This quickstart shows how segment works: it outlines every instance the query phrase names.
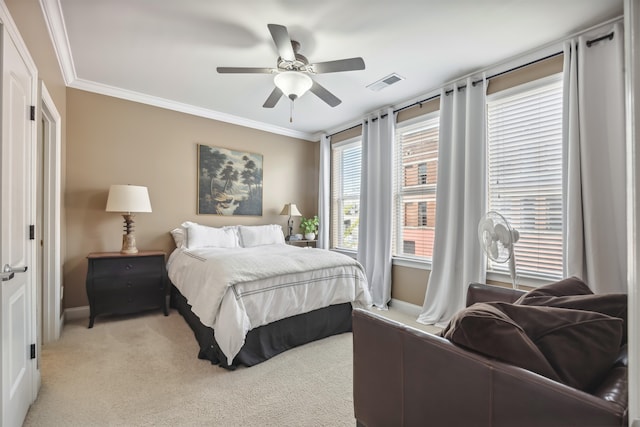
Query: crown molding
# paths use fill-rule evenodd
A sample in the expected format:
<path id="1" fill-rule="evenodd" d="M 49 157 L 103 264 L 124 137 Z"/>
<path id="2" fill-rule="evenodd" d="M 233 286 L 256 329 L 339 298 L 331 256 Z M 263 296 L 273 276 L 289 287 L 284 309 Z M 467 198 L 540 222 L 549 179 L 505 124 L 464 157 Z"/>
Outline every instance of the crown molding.
<path id="1" fill-rule="evenodd" d="M 94 82 L 78 78 L 75 68 L 61 6 L 59 0 L 39 0 L 45 20 L 65 83 L 69 87 L 124 99 L 175 111 L 238 125 L 290 137 L 313 141 L 318 139 L 314 135 L 243 118 L 236 116 L 169 100 Z"/>
<path id="2" fill-rule="evenodd" d="M 45 19 L 47 27 L 62 74 L 65 84 L 68 86 L 77 79 L 75 68 L 63 16 L 61 6 L 59 0 L 39 0 Z"/>
<path id="3" fill-rule="evenodd" d="M 242 126 L 285 136 L 312 141 L 316 141 L 314 135 L 268 124 L 208 109 L 145 94 L 81 79 L 76 79 L 67 86 L 73 88 L 118 98 L 197 116 Z"/>
<path id="4" fill-rule="evenodd" d="M 220 112 L 173 101 L 107 85 L 102 84 L 78 78 L 75 68 L 61 6 L 59 0 L 39 0 L 45 20 L 65 83 L 69 87 L 141 103 L 188 114 L 238 125 L 290 137 L 312 141 L 320 139 L 315 135 L 309 133 L 301 132 Z"/>

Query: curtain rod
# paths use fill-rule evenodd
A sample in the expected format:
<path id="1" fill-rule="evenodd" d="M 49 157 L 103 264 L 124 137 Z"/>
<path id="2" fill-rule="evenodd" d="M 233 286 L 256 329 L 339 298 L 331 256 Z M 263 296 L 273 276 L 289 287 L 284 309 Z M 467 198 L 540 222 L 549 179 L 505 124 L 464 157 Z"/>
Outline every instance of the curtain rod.
<path id="1" fill-rule="evenodd" d="M 597 43 L 606 39 L 611 40 L 614 38 L 614 33 L 612 30 L 612 32 L 608 34 L 586 42 L 587 47 L 591 47 L 593 44 Z"/>
<path id="2" fill-rule="evenodd" d="M 485 79 L 489 80 L 500 76 L 534 64 L 557 56 L 563 54 L 563 51 L 551 54 L 547 56 L 507 70 L 490 76 Z M 614 31 L 608 34 L 586 42 L 587 47 L 592 47 L 590 46 L 606 39 L 612 40 L 614 36 Z M 478 84 L 484 80 L 478 80 L 471 82 L 474 87 Z M 453 92 L 453 89 L 445 91 L 445 95 L 448 95 Z M 458 86 L 458 90 L 466 89 L 466 85 Z"/>
<path id="3" fill-rule="evenodd" d="M 497 77 L 537 63 L 555 57 L 564 53 L 562 50 L 551 54 L 539 59 L 526 63 L 487 77 L 485 80 L 489 80 Z M 418 105 L 422 108 L 422 104 L 441 96 L 439 94 L 413 103 L 393 111 L 395 113 Z M 611 33 L 586 42 L 587 47 L 590 47 L 594 44 L 607 39 L 611 41 L 614 37 L 614 30 Z M 361 123 L 330 134 L 329 137 L 333 137 L 333 136 L 346 131 L 354 129 L 362 125 Z M 480 83 L 484 80 L 477 80 L 472 82 L 472 86 L 476 87 L 476 84 Z M 454 90 L 453 89 L 445 91 L 445 95 L 451 94 Z M 466 88 L 466 84 L 458 87 L 458 90 L 462 90 Z M 381 119 L 387 116 L 387 114 L 381 115 Z M 376 121 L 378 119 L 373 117 L 372 121 Z M 363 123 L 367 123 L 366 119 Z"/>
<path id="4" fill-rule="evenodd" d="M 437 98 L 441 96 L 439 94 L 415 102 L 406 106 L 393 110 L 393 114 L 413 107 L 417 105 L 421 108 L 422 104 Z M 327 136 L 331 137 L 340 133 L 345 132 L 359 127 L 363 124 L 361 123 L 355 125 L 350 127 L 333 133 Z M 388 114 L 384 114 L 379 117 L 382 118 L 387 117 Z M 377 117 L 375 117 L 370 120 L 373 122 L 377 120 Z M 364 124 L 368 122 L 368 120 L 364 120 Z"/>

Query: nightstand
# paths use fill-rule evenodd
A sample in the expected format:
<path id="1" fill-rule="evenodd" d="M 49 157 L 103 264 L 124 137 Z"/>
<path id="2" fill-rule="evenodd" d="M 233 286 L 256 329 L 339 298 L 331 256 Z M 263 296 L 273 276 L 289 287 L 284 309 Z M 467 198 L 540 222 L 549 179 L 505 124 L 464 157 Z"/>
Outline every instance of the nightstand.
<path id="1" fill-rule="evenodd" d="M 90 317 L 89 328 L 93 327 L 95 317 L 100 314 L 127 314 L 155 308 L 163 308 L 165 317 L 169 315 L 166 299 L 168 281 L 165 264 L 165 253 L 161 251 L 141 251 L 136 254 L 123 254 L 119 252 L 111 252 L 91 253 L 87 256 L 88 262 L 88 268 L 86 282 L 86 288 L 90 306 Z"/>
<path id="2" fill-rule="evenodd" d="M 285 242 L 290 245 L 297 246 L 303 246 L 312 247 L 316 248 L 317 240 L 289 240 Z"/>

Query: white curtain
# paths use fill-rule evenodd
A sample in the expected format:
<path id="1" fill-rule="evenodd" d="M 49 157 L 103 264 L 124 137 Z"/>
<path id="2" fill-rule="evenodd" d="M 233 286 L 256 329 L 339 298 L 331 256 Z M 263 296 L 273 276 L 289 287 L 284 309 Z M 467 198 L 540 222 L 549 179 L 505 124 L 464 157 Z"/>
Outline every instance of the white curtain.
<path id="1" fill-rule="evenodd" d="M 579 276 L 597 293 L 626 292 L 627 253 L 626 210 L 626 169 L 624 108 L 623 37 L 622 27 L 619 23 L 565 43 L 564 55 L 564 105 L 563 132 L 566 166 L 565 187 L 565 276 Z M 588 41 L 613 32 L 613 40 L 604 39 L 588 47 Z"/>
<path id="2" fill-rule="evenodd" d="M 420 323 L 441 325 L 447 323 L 454 314 L 464 307 L 467 287 L 471 281 L 484 281 L 486 276 L 486 262 L 477 237 L 477 225 L 486 209 L 486 134 L 485 130 L 486 90 L 486 81 L 481 81 L 474 86 L 470 77 L 465 83 L 455 85 L 448 95 L 445 89 L 441 94 L 439 148 L 436 205 L 436 223 L 432 266 L 422 311 L 418 319 Z"/>
<path id="3" fill-rule="evenodd" d="M 374 306 L 381 309 L 386 309 L 391 297 L 391 269 L 392 265 L 391 250 L 391 238 L 393 197 L 392 192 L 393 141 L 395 134 L 395 114 L 390 108 L 364 120 L 362 136 L 362 166 L 357 259 L 364 267 L 368 280 Z"/>
<path id="4" fill-rule="evenodd" d="M 326 134 L 322 134 L 320 141 L 319 183 L 318 214 L 319 223 L 317 241 L 317 248 L 325 249 L 329 249 L 330 207 L 330 155 L 331 157 L 330 141 L 331 137 Z"/>

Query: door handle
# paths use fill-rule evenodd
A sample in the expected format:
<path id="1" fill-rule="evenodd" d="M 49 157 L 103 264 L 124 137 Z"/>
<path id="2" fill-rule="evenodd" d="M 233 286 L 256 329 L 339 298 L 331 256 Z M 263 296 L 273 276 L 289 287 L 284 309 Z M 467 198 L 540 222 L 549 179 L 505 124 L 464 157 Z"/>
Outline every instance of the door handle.
<path id="1" fill-rule="evenodd" d="M 21 267 L 12 267 L 8 264 L 5 264 L 3 268 L 2 273 L 21 273 L 26 272 L 28 268 L 27 266 Z"/>
<path id="2" fill-rule="evenodd" d="M 0 273 L 0 277 L 1 281 L 7 281 L 11 280 L 14 276 L 15 273 L 19 273 L 26 272 L 27 270 L 27 266 L 21 267 L 15 267 L 17 268 L 12 267 L 8 264 L 5 264 Z"/>

